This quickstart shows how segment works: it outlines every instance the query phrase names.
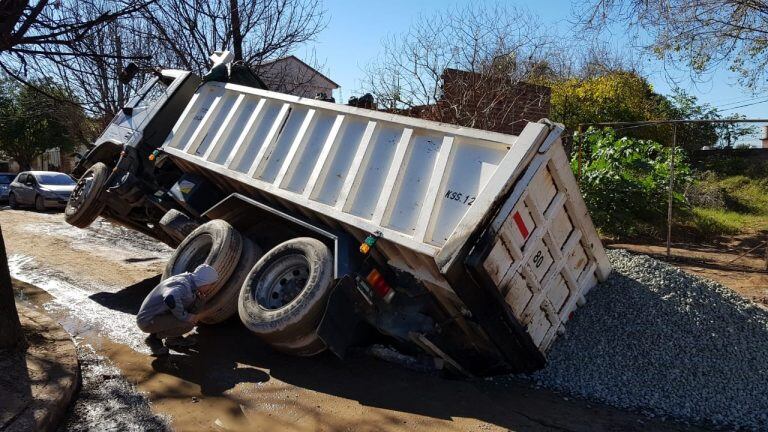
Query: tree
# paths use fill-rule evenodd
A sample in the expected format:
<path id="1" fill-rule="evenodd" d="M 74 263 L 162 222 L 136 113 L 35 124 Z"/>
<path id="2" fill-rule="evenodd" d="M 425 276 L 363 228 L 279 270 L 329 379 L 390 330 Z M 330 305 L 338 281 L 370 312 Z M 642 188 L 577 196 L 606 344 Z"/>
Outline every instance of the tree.
<path id="1" fill-rule="evenodd" d="M 133 36 L 125 40 L 126 50 L 120 49 L 121 41 L 117 31 L 123 31 L 126 24 L 138 22 L 130 19 L 156 0 L 133 1 L 129 0 L 40 0 L 35 2 L 12 0 L 0 0 L 0 72 L 34 88 L 33 80 L 60 83 L 71 94 L 76 94 L 94 116 L 110 119 L 125 102 L 129 91 L 117 85 L 116 77 L 120 70 L 120 63 L 128 61 L 147 61 L 151 56 Z M 56 99 L 55 95 L 46 93 L 44 89 L 36 86 L 36 90 Z M 59 99 L 58 103 L 70 103 L 69 99 Z M 136 34 L 126 31 L 123 36 Z M 151 33 L 144 28 L 144 34 Z"/>
<path id="2" fill-rule="evenodd" d="M 11 69 L 8 62 L 15 60 L 17 65 L 23 68 L 29 56 L 47 56 L 62 59 L 93 55 L 78 49 L 77 44 L 89 35 L 103 30 L 104 26 L 120 17 L 130 15 L 145 8 L 156 0 L 133 1 L 129 0 L 40 0 L 34 3 L 27 0 L 0 0 L 0 58 L 7 60 L 0 63 L 2 69 L 16 78 L 22 78 Z M 82 11 L 89 8 L 98 12 L 88 18 L 84 18 Z"/>
<path id="3" fill-rule="evenodd" d="M 0 231 L 0 350 L 7 349 L 11 350 L 24 345 L 24 339 L 15 303 L 10 274 L 7 262 L 7 257 L 1 229 Z"/>
<path id="4" fill-rule="evenodd" d="M 152 25 L 149 29 L 165 51 L 166 58 L 174 60 L 171 65 L 201 74 L 206 72 L 210 65 L 208 57 L 216 50 L 232 49 L 236 60 L 242 60 L 249 64 L 258 65 L 270 59 L 284 56 L 301 44 L 313 39 L 325 27 L 325 13 L 321 8 L 320 0 L 160 0 L 142 12 L 143 17 Z"/>
<path id="5" fill-rule="evenodd" d="M 697 98 L 680 89 L 675 89 L 672 95 L 666 96 L 656 93 L 646 79 L 635 72 L 625 71 L 611 71 L 603 74 L 591 73 L 585 78 L 575 77 L 540 81 L 551 87 L 551 118 L 566 125 L 569 130 L 576 131 L 582 125 L 610 122 L 637 122 L 657 120 L 716 120 L 724 118 L 711 105 L 699 102 Z M 709 123 L 682 123 L 677 125 L 676 145 L 688 151 L 698 150 L 705 146 L 716 146 L 725 139 L 733 142 L 737 138 L 751 133 L 752 129 L 729 124 Z M 653 140 L 666 145 L 672 144 L 674 126 L 668 124 L 618 127 L 616 132 L 624 136 Z"/>
<path id="6" fill-rule="evenodd" d="M 655 93 L 646 79 L 633 72 L 619 71 L 582 79 L 578 78 L 558 79 L 546 82 L 552 89 L 551 104 L 551 114 L 553 119 L 563 123 L 571 130 L 576 130 L 580 124 L 588 124 L 602 122 L 612 122 L 663 119 L 667 113 L 665 109 L 663 97 Z"/>
<path id="7" fill-rule="evenodd" d="M 764 0 L 584 0 L 576 8 L 577 15 L 582 18 L 582 24 L 589 30 L 601 31 L 619 25 L 623 31 L 634 31 L 637 41 L 655 57 L 691 70 L 696 74 L 706 73 L 724 64 L 741 76 L 743 85 L 754 88 L 765 86 L 768 75 L 768 2 Z"/>
<path id="8" fill-rule="evenodd" d="M 88 116 L 97 120 L 99 129 L 103 129 L 151 75 L 143 73 L 137 74 L 129 84 L 121 83 L 118 79 L 127 59 L 132 59 L 144 70 L 152 69 L 154 62 L 169 63 L 156 39 L 151 37 L 150 24 L 138 17 L 122 17 L 105 25 L 102 31 L 87 35 L 75 45 L 76 50 L 90 55 L 78 56 L 62 60 L 54 56 L 39 56 L 28 59 L 28 67 L 36 76 L 51 77 L 69 93 L 75 95 Z M 94 8 L 85 8 L 81 11 L 85 19 L 99 13 Z M 146 58 L 151 60 L 137 60 Z"/>
<path id="9" fill-rule="evenodd" d="M 506 125 L 528 106 L 542 104 L 548 92 L 543 88 L 540 98 L 528 99 L 515 90 L 517 85 L 534 76 L 552 73 L 553 63 L 544 59 L 554 59 L 554 41 L 550 38 L 538 19 L 525 11 L 510 7 L 476 5 L 441 12 L 433 16 L 420 16 L 406 34 L 389 38 L 383 44 L 383 54 L 367 68 L 364 92 L 374 94 L 380 108 L 464 126 L 498 130 L 500 125 Z"/>
<path id="10" fill-rule="evenodd" d="M 79 140 L 77 134 L 79 129 L 77 126 L 85 122 L 85 116 L 74 101 L 64 104 L 57 101 L 72 99 L 58 87 L 49 82 L 36 82 L 34 88 L 20 84 L 11 80 L 0 82 L 0 153 L 16 161 L 23 170 L 29 170 L 33 160 L 47 150 L 58 147 L 63 151 L 71 150 Z M 42 88 L 46 95 L 35 89 Z M 49 98 L 46 94 L 50 94 L 58 99 Z"/>

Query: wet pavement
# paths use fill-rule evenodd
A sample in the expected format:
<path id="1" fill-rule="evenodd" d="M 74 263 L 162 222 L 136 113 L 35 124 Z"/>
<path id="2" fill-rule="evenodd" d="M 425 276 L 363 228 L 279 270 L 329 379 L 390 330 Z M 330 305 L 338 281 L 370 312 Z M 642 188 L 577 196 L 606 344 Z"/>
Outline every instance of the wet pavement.
<path id="1" fill-rule="evenodd" d="M 120 430 L 162 429 L 166 423 L 178 430 L 495 430 L 691 430 L 685 426 L 659 422 L 642 416 L 563 397 L 513 380 L 448 380 L 432 374 L 415 372 L 361 354 L 340 361 L 328 352 L 312 358 L 296 358 L 273 352 L 245 329 L 235 318 L 219 325 L 199 327 L 199 346 L 158 360 L 148 356 L 142 341 L 144 336 L 135 326 L 135 315 L 144 296 L 155 286 L 171 249 L 137 233 L 101 220 L 84 231 L 67 225 L 60 214 L 2 210 L 0 216 L 14 278 L 40 287 L 44 292 L 29 287 L 20 294 L 28 303 L 42 307 L 59 320 L 76 339 L 85 362 L 83 382 L 86 396 L 75 409 L 65 430 L 101 430 L 98 419 L 113 415 L 118 423 L 104 423 Z M 102 411 L 100 402 L 113 396 L 119 401 Z"/>

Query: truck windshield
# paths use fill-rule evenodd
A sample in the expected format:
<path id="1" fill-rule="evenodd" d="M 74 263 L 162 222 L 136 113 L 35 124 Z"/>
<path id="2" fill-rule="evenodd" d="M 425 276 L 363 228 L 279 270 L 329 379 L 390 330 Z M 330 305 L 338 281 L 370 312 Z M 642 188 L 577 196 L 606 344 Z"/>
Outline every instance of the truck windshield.
<path id="1" fill-rule="evenodd" d="M 150 88 L 146 90 L 143 97 L 138 102 L 134 108 L 145 108 L 150 106 L 164 95 L 167 87 L 163 82 L 156 78 L 152 83 Z"/>
<path id="2" fill-rule="evenodd" d="M 35 176 L 40 184 L 45 185 L 57 185 L 62 186 L 71 185 L 75 184 L 74 180 L 66 174 L 58 173 L 45 173 L 41 174 L 36 174 Z"/>

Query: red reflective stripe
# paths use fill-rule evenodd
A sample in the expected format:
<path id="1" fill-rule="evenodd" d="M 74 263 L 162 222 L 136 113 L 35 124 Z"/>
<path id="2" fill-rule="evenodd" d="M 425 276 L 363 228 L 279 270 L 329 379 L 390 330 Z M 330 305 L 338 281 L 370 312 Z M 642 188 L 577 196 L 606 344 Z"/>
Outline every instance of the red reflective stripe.
<path id="1" fill-rule="evenodd" d="M 513 216 L 513 218 L 520 232 L 524 239 L 528 238 L 529 232 L 518 210 Z"/>

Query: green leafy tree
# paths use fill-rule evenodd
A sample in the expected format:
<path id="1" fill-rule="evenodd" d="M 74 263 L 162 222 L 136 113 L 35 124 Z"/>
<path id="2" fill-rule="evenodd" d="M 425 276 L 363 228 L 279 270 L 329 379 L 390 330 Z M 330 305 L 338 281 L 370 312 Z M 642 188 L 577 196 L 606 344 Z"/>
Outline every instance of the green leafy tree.
<path id="1" fill-rule="evenodd" d="M 634 72 L 626 71 L 610 71 L 583 78 L 550 79 L 546 84 L 552 88 L 551 105 L 551 118 L 566 125 L 572 131 L 578 130 L 579 125 L 610 122 L 634 122 L 660 120 L 714 120 L 723 118 L 715 108 L 680 89 L 675 89 L 672 95 L 666 96 L 656 93 L 646 79 Z M 705 123 L 679 123 L 677 127 L 677 145 L 688 151 L 697 150 L 705 146 L 726 146 L 740 137 L 752 133 L 752 128 L 729 124 Z M 633 138 L 650 139 L 662 144 L 671 145 L 675 126 L 668 124 L 650 124 L 643 126 L 629 126 L 616 129 L 617 133 Z"/>
<path id="2" fill-rule="evenodd" d="M 608 128 L 601 130 L 590 128 L 581 138 L 585 144 L 581 162 L 580 188 L 595 224 L 602 233 L 612 236 L 657 235 L 665 228 L 668 202 L 669 162 L 673 150 L 654 141 L 625 137 L 619 138 L 614 130 Z M 673 197 L 675 207 L 685 210 L 687 206 L 683 193 L 686 185 L 690 183 L 691 171 L 683 150 L 678 147 L 675 151 L 675 186 Z M 572 161 L 572 170 L 577 171 L 578 156 L 574 154 Z"/>
<path id="3" fill-rule="evenodd" d="M 662 96 L 654 92 L 647 80 L 634 72 L 624 71 L 616 71 L 583 79 L 575 77 L 551 81 L 547 83 L 551 88 L 551 118 L 564 124 L 571 130 L 577 130 L 580 124 L 667 119 L 670 103 Z M 628 135 L 644 138 L 654 138 L 658 141 L 663 139 L 657 130 L 644 128 L 625 131 Z"/>
<path id="4" fill-rule="evenodd" d="M 80 107 L 60 88 L 47 81 L 35 83 L 35 88 L 21 84 L 13 80 L 0 81 L 0 153 L 16 161 L 23 170 L 29 169 L 33 160 L 47 150 L 58 147 L 63 152 L 71 151 L 77 144 L 87 140 L 82 128 L 89 123 Z M 39 92 L 37 88 L 42 89 L 46 94 Z M 47 96 L 52 94 L 56 99 Z"/>

